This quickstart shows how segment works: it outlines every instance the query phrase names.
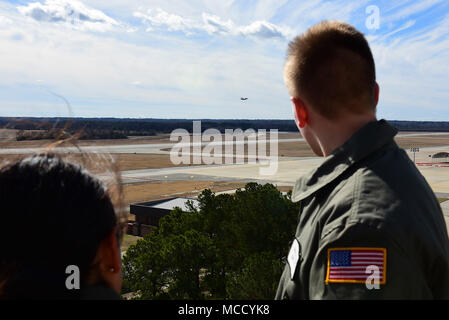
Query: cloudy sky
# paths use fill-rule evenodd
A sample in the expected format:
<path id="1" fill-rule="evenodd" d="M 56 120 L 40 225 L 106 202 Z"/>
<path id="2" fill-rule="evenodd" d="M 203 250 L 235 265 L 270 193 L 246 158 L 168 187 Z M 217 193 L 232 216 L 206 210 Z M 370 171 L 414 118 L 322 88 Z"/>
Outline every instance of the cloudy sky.
<path id="1" fill-rule="evenodd" d="M 282 69 L 288 41 L 314 24 L 324 19 L 345 21 L 354 25 L 368 37 L 375 57 L 381 93 L 377 116 L 392 120 L 449 120 L 449 0 L 384 0 L 380 1 L 324 0 L 116 0 L 43 0 L 35 1 L 9 0 L 0 2 L 0 116 L 70 116 L 87 117 L 288 119 L 292 117 L 289 99 L 282 80 Z M 379 8 L 379 24 L 373 19 L 377 12 L 372 6 Z M 66 100 L 71 104 L 71 111 L 66 107 Z M 240 97 L 249 97 L 247 101 L 240 101 Z"/>

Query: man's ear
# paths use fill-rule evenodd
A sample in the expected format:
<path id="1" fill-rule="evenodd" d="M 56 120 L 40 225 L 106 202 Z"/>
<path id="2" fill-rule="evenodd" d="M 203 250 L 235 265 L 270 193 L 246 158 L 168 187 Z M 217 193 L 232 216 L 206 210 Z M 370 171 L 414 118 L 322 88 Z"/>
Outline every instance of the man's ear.
<path id="1" fill-rule="evenodd" d="M 309 119 L 308 116 L 308 111 L 304 102 L 300 98 L 296 97 L 291 97 L 291 101 L 293 105 L 293 109 L 295 117 L 296 125 L 297 123 L 298 128 L 303 128 L 307 124 Z"/>
<path id="2" fill-rule="evenodd" d="M 375 106 L 376 108 L 379 100 L 379 98 L 380 88 L 377 82 L 375 84 Z"/>

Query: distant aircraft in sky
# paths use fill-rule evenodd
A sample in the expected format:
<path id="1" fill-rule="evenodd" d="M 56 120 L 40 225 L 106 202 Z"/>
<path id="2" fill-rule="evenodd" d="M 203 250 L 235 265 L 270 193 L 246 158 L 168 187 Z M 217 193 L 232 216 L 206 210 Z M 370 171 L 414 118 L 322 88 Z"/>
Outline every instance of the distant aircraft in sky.
<path id="1" fill-rule="evenodd" d="M 242 97 L 239 99 L 243 101 L 249 99 L 247 98 Z"/>

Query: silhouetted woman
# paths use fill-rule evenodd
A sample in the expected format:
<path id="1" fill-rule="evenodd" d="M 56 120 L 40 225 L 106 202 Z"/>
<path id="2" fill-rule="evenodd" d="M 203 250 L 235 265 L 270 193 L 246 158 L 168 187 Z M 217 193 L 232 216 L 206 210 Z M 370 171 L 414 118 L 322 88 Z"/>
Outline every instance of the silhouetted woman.
<path id="1" fill-rule="evenodd" d="M 123 229 L 107 191 L 102 183 L 78 165 L 67 162 L 55 155 L 43 154 L 27 158 L 7 165 L 0 169 L 0 214 L 1 218 L 0 245 L 0 297 L 4 299 L 119 299 L 122 282 L 120 244 Z"/>

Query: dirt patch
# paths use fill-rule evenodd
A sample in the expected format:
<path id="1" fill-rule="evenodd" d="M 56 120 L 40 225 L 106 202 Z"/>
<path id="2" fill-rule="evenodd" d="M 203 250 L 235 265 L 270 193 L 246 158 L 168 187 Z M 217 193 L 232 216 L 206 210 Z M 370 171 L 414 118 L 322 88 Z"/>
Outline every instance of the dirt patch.
<path id="1" fill-rule="evenodd" d="M 396 143 L 398 144 L 400 148 L 407 149 L 414 147 L 419 147 L 423 148 L 426 147 L 445 146 L 449 146 L 449 135 L 440 135 L 436 136 L 432 136 L 412 137 L 401 137 L 395 138 Z"/>
<path id="2" fill-rule="evenodd" d="M 116 160 L 121 171 L 130 170 L 142 169 L 163 168 L 176 166 L 171 162 L 169 155 L 147 154 L 114 154 L 113 156 Z"/>
<path id="3" fill-rule="evenodd" d="M 163 182 L 155 182 L 139 184 L 125 185 L 124 188 L 124 199 L 126 205 L 137 202 L 149 201 L 179 196 L 195 196 L 202 192 L 205 189 L 209 188 L 214 192 L 230 190 L 244 187 L 247 184 L 243 182 L 228 182 L 206 181 L 165 181 Z"/>
<path id="4" fill-rule="evenodd" d="M 412 147 L 419 147 L 423 148 L 426 147 L 445 146 L 449 146 L 449 135 L 424 136 L 404 137 L 400 137 L 394 138 L 399 147 L 404 149 L 408 149 Z M 279 150 L 278 152 L 279 156 L 288 156 L 303 157 L 316 156 L 306 142 L 283 142 L 279 143 Z"/>
<path id="5" fill-rule="evenodd" d="M 0 154 L 0 165 L 4 165 L 10 162 L 14 162 L 19 160 L 23 158 L 25 156 L 21 155 L 17 155 L 13 154 L 14 155 L 8 155 Z"/>
<path id="6" fill-rule="evenodd" d="M 136 244 L 138 240 L 142 239 L 142 237 L 135 236 L 126 234 L 123 237 L 121 245 L 121 252 L 125 252 L 131 245 L 135 245 Z"/>
<path id="7" fill-rule="evenodd" d="M 91 173 L 100 173 L 108 169 L 96 163 L 97 159 L 109 159 L 110 155 L 115 160 L 118 166 L 118 170 L 122 171 L 131 170 L 144 169 L 163 168 L 175 166 L 170 160 L 170 155 L 146 154 L 98 154 L 92 155 L 92 160 L 86 160 L 86 158 L 79 154 L 60 154 L 65 159 L 74 162 L 83 164 Z M 16 161 L 25 157 L 31 156 L 33 155 L 31 155 L 0 154 L 0 163 L 10 161 Z M 107 161 L 108 160 L 102 160 L 102 162 Z"/>
<path id="8" fill-rule="evenodd" d="M 80 140 L 76 141 L 76 145 L 81 146 L 103 146 L 124 145 L 147 144 L 172 143 L 169 138 L 171 136 L 167 134 L 160 134 L 162 135 L 150 136 L 133 136 L 128 139 L 112 139 L 90 140 Z M 52 140 L 33 140 L 15 141 L 15 134 L 10 130 L 7 135 L 6 131 L 3 136 L 0 134 L 0 148 L 44 148 L 50 145 L 56 141 Z M 73 143 L 65 143 L 60 146 L 68 147 L 73 146 Z"/>
<path id="9" fill-rule="evenodd" d="M 315 154 L 306 142 L 301 141 L 299 142 L 283 142 L 279 144 L 278 148 L 278 155 L 281 157 L 313 157 L 317 156 Z"/>
<path id="10" fill-rule="evenodd" d="M 277 189 L 282 192 L 288 192 L 293 190 L 293 186 L 278 186 Z"/>

